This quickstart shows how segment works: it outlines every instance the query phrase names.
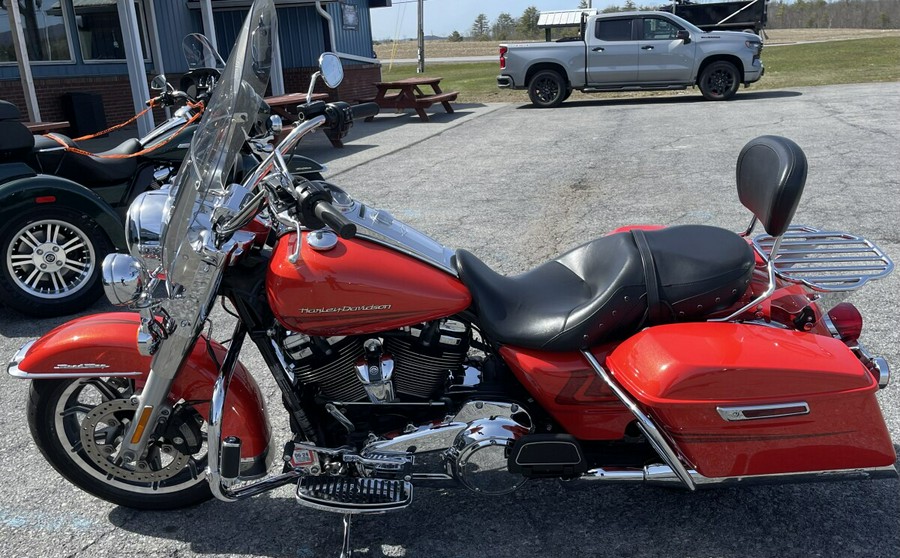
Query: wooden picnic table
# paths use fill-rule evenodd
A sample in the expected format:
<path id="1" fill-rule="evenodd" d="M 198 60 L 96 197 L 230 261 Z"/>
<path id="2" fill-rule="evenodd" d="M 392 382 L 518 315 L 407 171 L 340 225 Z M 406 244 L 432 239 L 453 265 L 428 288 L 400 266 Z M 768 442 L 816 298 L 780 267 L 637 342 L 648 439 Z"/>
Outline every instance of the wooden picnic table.
<path id="1" fill-rule="evenodd" d="M 68 121 L 56 121 L 54 122 L 24 122 L 24 124 L 28 130 L 34 134 L 57 131 L 69 128 L 70 124 Z"/>
<path id="2" fill-rule="evenodd" d="M 299 119 L 299 114 L 296 107 L 307 102 L 307 93 L 292 93 L 283 95 L 263 98 L 273 112 L 284 120 L 284 130 L 278 139 L 282 139 L 293 127 Z M 326 100 L 330 97 L 327 93 L 313 93 L 310 100 L 311 102 Z M 329 140 L 334 147 L 343 147 L 343 142 L 339 139 L 329 137 Z"/>
<path id="3" fill-rule="evenodd" d="M 297 106 L 306 103 L 306 93 L 292 93 L 278 96 L 267 97 L 263 100 L 267 103 L 274 113 L 291 123 L 295 122 L 298 117 Z M 313 93 L 311 100 L 314 101 L 325 100 L 329 98 L 329 95 L 325 93 Z"/>
<path id="4" fill-rule="evenodd" d="M 424 109 L 436 103 L 441 103 L 447 113 L 454 113 L 450 102 L 456 99 L 459 92 L 455 91 L 449 92 L 443 92 L 440 87 L 441 77 L 426 77 L 422 76 L 393 81 L 378 82 L 374 83 L 377 90 L 376 97 L 372 100 L 382 108 L 393 108 L 399 110 L 410 108 L 414 109 L 422 121 L 428 122 L 429 118 Z M 422 87 L 430 87 L 433 93 L 424 92 Z M 371 121 L 373 117 L 368 117 L 365 121 Z M 396 89 L 397 93 L 388 93 Z"/>

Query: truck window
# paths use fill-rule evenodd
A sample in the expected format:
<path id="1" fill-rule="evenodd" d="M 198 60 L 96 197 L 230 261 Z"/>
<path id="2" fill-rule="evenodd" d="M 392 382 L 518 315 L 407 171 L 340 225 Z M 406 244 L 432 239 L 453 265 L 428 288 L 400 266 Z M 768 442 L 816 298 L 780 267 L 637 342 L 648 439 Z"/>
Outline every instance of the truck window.
<path id="1" fill-rule="evenodd" d="M 627 41 L 632 39 L 632 19 L 614 19 L 610 20 L 606 20 L 598 20 L 596 24 L 595 35 L 597 39 L 604 41 Z"/>
<path id="2" fill-rule="evenodd" d="M 643 19 L 643 40 L 668 40 L 675 39 L 676 35 L 680 28 L 668 20 L 660 18 L 647 17 Z"/>

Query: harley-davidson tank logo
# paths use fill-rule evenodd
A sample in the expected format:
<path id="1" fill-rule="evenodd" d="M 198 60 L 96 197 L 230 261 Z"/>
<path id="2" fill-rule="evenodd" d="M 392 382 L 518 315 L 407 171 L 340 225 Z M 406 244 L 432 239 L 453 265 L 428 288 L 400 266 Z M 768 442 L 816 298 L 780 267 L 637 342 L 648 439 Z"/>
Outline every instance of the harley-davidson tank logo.
<path id="1" fill-rule="evenodd" d="M 106 364 L 94 363 L 81 363 L 79 364 L 58 364 L 54 366 L 54 369 L 60 370 L 79 369 L 105 369 L 110 367 Z"/>
<path id="2" fill-rule="evenodd" d="M 324 308 L 300 308 L 299 311 L 302 314 L 314 314 L 337 313 L 362 312 L 388 310 L 393 306 L 389 304 L 386 305 L 347 306 Z"/>

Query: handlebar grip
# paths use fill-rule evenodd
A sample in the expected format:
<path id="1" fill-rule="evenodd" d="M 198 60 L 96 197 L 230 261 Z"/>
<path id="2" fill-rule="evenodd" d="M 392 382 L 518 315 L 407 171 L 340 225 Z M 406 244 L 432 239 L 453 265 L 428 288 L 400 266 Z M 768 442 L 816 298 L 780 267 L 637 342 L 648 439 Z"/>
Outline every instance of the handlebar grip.
<path id="1" fill-rule="evenodd" d="M 317 218 L 327 225 L 340 237 L 346 239 L 351 239 L 355 237 L 357 229 L 355 224 L 349 221 L 342 213 L 337 210 L 329 203 L 325 201 L 319 201 L 314 207 L 314 212 Z"/>
<path id="2" fill-rule="evenodd" d="M 356 119 L 372 117 L 380 113 L 380 109 L 379 104 L 372 102 L 358 104 L 351 107 L 353 118 Z"/>

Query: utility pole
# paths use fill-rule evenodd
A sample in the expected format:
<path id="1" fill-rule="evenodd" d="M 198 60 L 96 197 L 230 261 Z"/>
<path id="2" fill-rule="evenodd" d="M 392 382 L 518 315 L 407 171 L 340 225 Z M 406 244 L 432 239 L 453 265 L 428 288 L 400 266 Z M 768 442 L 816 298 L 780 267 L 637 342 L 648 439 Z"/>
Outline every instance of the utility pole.
<path id="1" fill-rule="evenodd" d="M 424 0 L 418 0 L 418 62 L 417 73 L 421 74 L 425 72 L 424 34 Z"/>

